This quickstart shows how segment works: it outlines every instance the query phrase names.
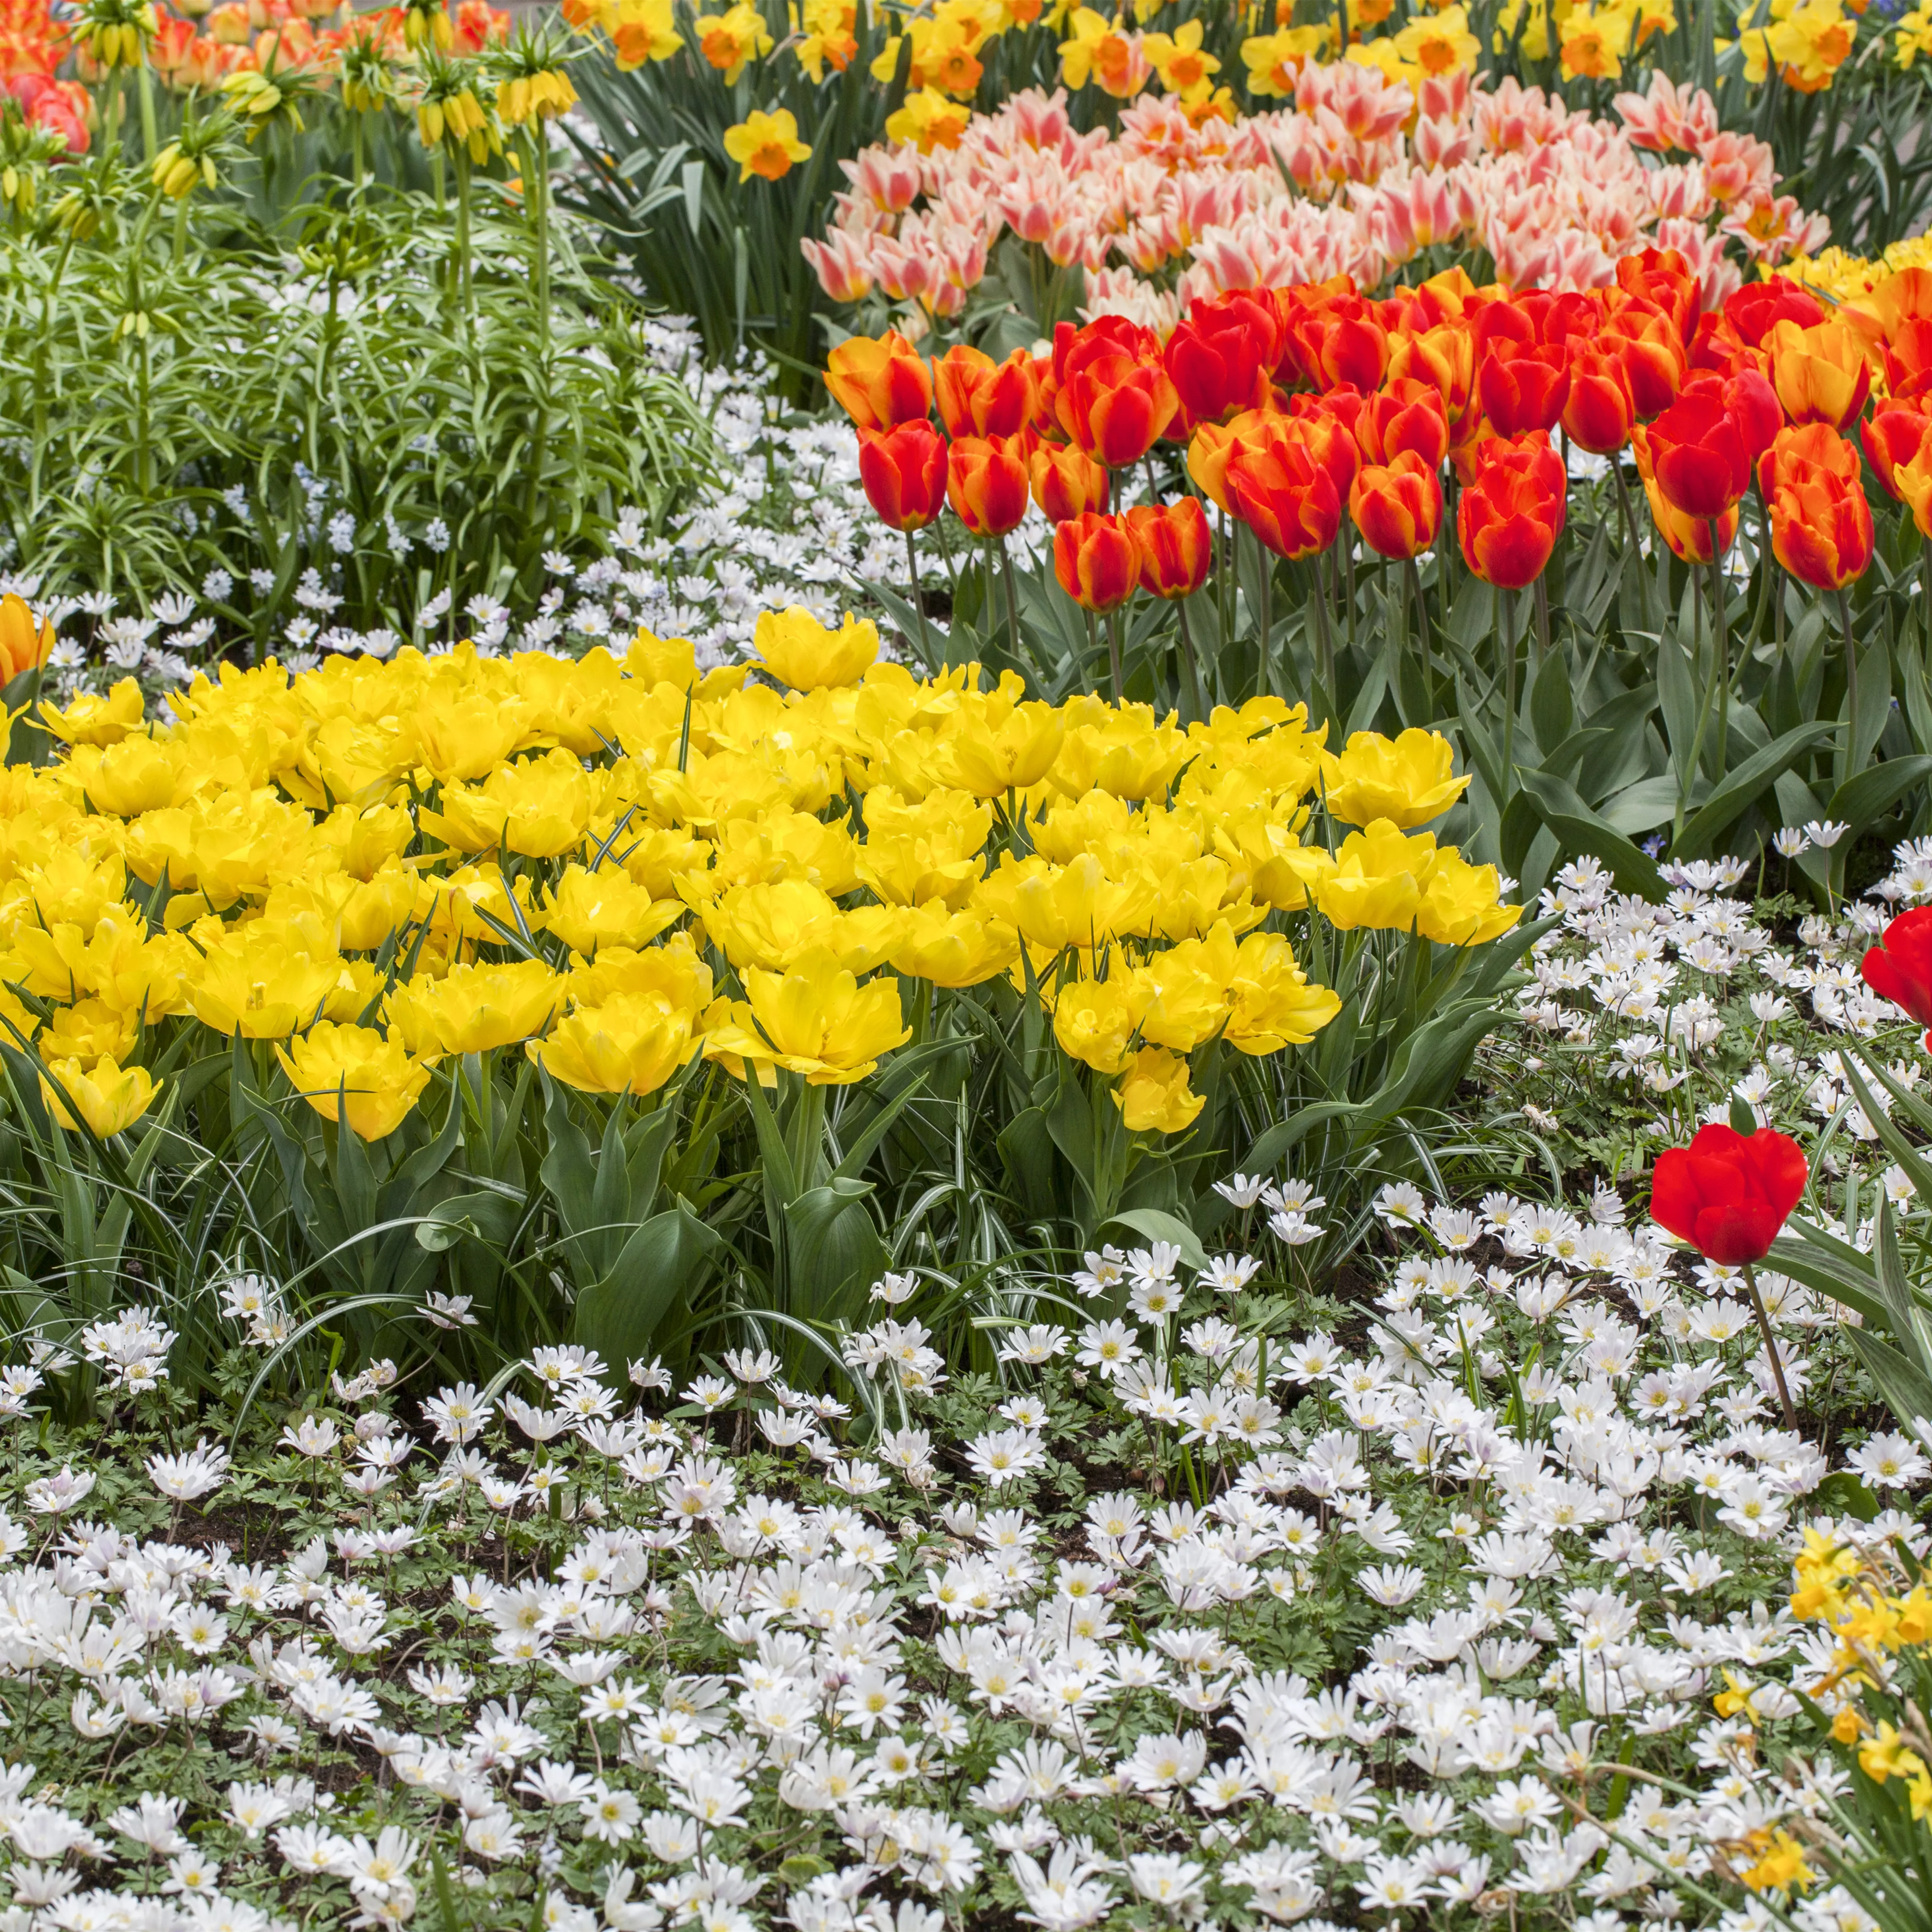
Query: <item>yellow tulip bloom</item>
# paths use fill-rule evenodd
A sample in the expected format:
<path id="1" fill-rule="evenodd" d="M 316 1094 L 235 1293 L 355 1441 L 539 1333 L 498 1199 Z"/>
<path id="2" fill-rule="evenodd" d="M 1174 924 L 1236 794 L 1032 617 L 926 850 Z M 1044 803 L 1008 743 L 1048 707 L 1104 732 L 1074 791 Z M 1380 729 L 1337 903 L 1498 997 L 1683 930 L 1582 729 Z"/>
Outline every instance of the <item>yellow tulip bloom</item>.
<path id="1" fill-rule="evenodd" d="M 812 1085 L 850 1084 L 872 1072 L 881 1056 L 911 1037 L 902 1022 L 897 981 L 888 976 L 862 986 L 826 951 L 808 952 L 783 974 L 753 968 L 744 974 L 749 1000 L 731 1004 L 728 1018 L 706 1035 L 704 1050 L 740 1078 L 751 1066 L 764 1079 L 773 1066 L 802 1073 Z"/>
<path id="2" fill-rule="evenodd" d="M 440 980 L 417 979 L 397 986 L 389 996 L 386 1017 L 412 1052 L 421 1055 L 478 1054 L 524 1040 L 543 1030 L 560 1003 L 561 982 L 541 959 L 504 964 L 464 964 L 454 967 Z"/>
<path id="3" fill-rule="evenodd" d="M 553 1076 L 576 1089 L 598 1093 L 646 1095 L 660 1088 L 698 1052 L 692 1012 L 644 994 L 620 994 L 599 1006 L 581 1008 L 556 1024 L 546 1038 L 527 1042 L 526 1052 Z"/>
<path id="4" fill-rule="evenodd" d="M 97 1138 L 104 1139 L 130 1126 L 147 1112 L 159 1089 L 146 1068 L 137 1066 L 122 1069 L 112 1058 L 103 1058 L 88 1071 L 76 1059 L 58 1059 L 46 1063 L 46 1070 L 40 1081 L 41 1096 L 59 1125 L 69 1131 L 77 1131 L 76 1113 Z"/>
<path id="5" fill-rule="evenodd" d="M 876 626 L 869 621 L 847 616 L 838 631 L 830 631 L 802 607 L 794 605 L 780 613 L 763 613 L 754 628 L 753 647 L 764 666 L 774 677 L 796 691 L 805 692 L 854 684 L 877 658 L 880 644 Z"/>
<path id="6" fill-rule="evenodd" d="M 1180 1132 L 1193 1123 L 1204 1104 L 1204 1096 L 1194 1094 L 1190 1084 L 1187 1060 L 1156 1046 L 1148 1046 L 1137 1053 L 1112 1096 L 1121 1114 L 1124 1125 L 1131 1132 L 1170 1134 Z"/>
<path id="7" fill-rule="evenodd" d="M 1406 830 L 1425 824 L 1446 812 L 1462 796 L 1471 779 L 1454 776 L 1452 748 L 1441 734 L 1411 727 L 1392 741 L 1378 733 L 1354 733 L 1341 755 L 1326 758 L 1325 800 L 1330 814 L 1350 824 L 1364 826 L 1380 818 Z"/>
<path id="8" fill-rule="evenodd" d="M 319 1023 L 290 1048 L 277 1046 L 277 1058 L 296 1090 L 322 1118 L 334 1123 L 346 1120 L 352 1132 L 364 1142 L 381 1139 L 392 1133 L 412 1108 L 430 1078 L 430 1066 L 406 1052 L 400 1042 L 361 1024 Z"/>

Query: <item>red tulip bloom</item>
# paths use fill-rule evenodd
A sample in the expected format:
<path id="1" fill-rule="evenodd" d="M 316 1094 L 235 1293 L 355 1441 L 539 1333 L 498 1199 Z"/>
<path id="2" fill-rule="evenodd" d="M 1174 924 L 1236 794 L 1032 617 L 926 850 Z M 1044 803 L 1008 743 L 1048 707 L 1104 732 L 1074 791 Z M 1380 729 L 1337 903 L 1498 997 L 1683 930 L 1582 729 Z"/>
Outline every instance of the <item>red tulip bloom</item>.
<path id="1" fill-rule="evenodd" d="M 824 376 L 826 388 L 862 431 L 886 431 L 928 416 L 932 397 L 932 377 L 926 362 L 900 333 L 889 329 L 880 338 L 851 337 L 830 351 Z"/>
<path id="2" fill-rule="evenodd" d="M 1057 579 L 1065 593 L 1083 609 L 1104 615 L 1124 603 L 1136 586 L 1140 570 L 1140 548 L 1131 530 L 1117 517 L 1088 513 L 1055 527 L 1053 561 Z"/>
<path id="3" fill-rule="evenodd" d="M 1826 309 L 1809 291 L 1788 278 L 1774 275 L 1760 281 L 1745 284 L 1726 297 L 1721 312 L 1744 344 L 1754 350 L 1762 346 L 1771 328 L 1779 321 L 1790 320 L 1807 328 L 1826 320 Z"/>
<path id="4" fill-rule="evenodd" d="M 954 440 L 947 454 L 947 498 L 970 534 L 977 538 L 1000 538 L 1019 526 L 1029 505 L 1029 477 L 1022 438 L 962 436 Z"/>
<path id="5" fill-rule="evenodd" d="M 946 500 L 947 478 L 947 445 L 923 416 L 885 432 L 861 432 L 859 466 L 861 483 L 873 508 L 887 526 L 904 532 L 923 528 L 937 517 Z"/>
<path id="6" fill-rule="evenodd" d="M 1506 436 L 1553 428 L 1562 417 L 1570 386 L 1570 358 L 1567 346 L 1498 340 L 1484 356 L 1478 370 L 1478 391 L 1484 411 L 1498 434 Z"/>
<path id="7" fill-rule="evenodd" d="M 1619 258 L 1615 270 L 1618 288 L 1652 302 L 1668 316 L 1681 344 L 1688 342 L 1701 305 L 1701 289 L 1697 278 L 1690 272 L 1686 258 L 1677 250 L 1647 248 L 1636 254 Z"/>
<path id="8" fill-rule="evenodd" d="M 1816 587 L 1836 592 L 1862 575 L 1873 559 L 1874 532 L 1856 449 L 1827 423 L 1816 422 L 1788 427 L 1780 432 L 1760 464 L 1760 482 L 1769 510 L 1774 554 L 1787 572 Z"/>
<path id="9" fill-rule="evenodd" d="M 1272 303 L 1253 292 L 1236 290 L 1194 304 L 1167 341 L 1163 358 L 1189 429 L 1202 422 L 1220 422 L 1246 408 L 1264 406 L 1269 397 L 1268 375 L 1280 353 L 1281 332 L 1278 314 Z"/>
<path id="10" fill-rule="evenodd" d="M 1727 1125 L 1714 1124 L 1701 1127 L 1688 1149 L 1671 1149 L 1658 1156 L 1652 1180 L 1651 1213 L 1660 1226 L 1689 1243 L 1709 1261 L 1731 1268 L 1754 1263 L 1764 1258 L 1804 1190 L 1809 1171 L 1804 1153 L 1790 1138 L 1767 1128 L 1744 1136 Z"/>
<path id="11" fill-rule="evenodd" d="M 1664 496 L 1684 514 L 1708 520 L 1719 517 L 1740 501 L 1750 483 L 1750 460 L 1742 426 L 1719 396 L 1701 388 L 1684 392 L 1648 427 L 1639 426 L 1633 434 Z"/>
<path id="12" fill-rule="evenodd" d="M 1033 358 L 1024 350 L 1016 350 L 1003 362 L 997 364 L 983 352 L 967 345 L 957 345 L 933 362 L 934 392 L 941 420 L 949 436 L 1007 437 L 1028 426 L 1037 410 L 1039 382 Z"/>
<path id="13" fill-rule="evenodd" d="M 1476 450 L 1473 473 L 1458 505 L 1458 532 L 1465 560 L 1474 574 L 1502 589 L 1519 590 L 1532 583 L 1544 568 L 1565 524 L 1568 484 L 1562 460 L 1542 435 L 1484 442 Z"/>
<path id="14" fill-rule="evenodd" d="M 1152 332 L 1118 316 L 1107 316 L 1078 329 L 1062 322 L 1056 333 L 1053 362 L 1058 421 L 1066 434 L 1089 456 L 1111 470 L 1138 460 L 1166 431 L 1180 409 L 1180 398 L 1162 362 L 1160 341 Z"/>
<path id="15" fill-rule="evenodd" d="M 1583 345 L 1572 351 L 1569 390 L 1561 420 L 1566 434 L 1577 447 L 1598 454 L 1613 454 L 1621 451 L 1629 440 L 1636 413 L 1625 359 L 1616 348 Z"/>
<path id="16" fill-rule="evenodd" d="M 1932 905 L 1912 908 L 1888 922 L 1878 944 L 1865 952 L 1861 966 L 1862 976 L 1872 992 L 1902 1007 L 1918 1025 L 1932 1030 Z M 1932 1052 L 1932 1031 L 1928 1031 L 1928 1050 Z"/>
<path id="17" fill-rule="evenodd" d="M 1125 512 L 1124 521 L 1139 548 L 1139 586 L 1158 599 L 1170 601 L 1189 596 L 1201 587 L 1208 574 L 1211 550 L 1210 532 L 1200 501 L 1190 495 L 1162 506 L 1138 506 Z"/>

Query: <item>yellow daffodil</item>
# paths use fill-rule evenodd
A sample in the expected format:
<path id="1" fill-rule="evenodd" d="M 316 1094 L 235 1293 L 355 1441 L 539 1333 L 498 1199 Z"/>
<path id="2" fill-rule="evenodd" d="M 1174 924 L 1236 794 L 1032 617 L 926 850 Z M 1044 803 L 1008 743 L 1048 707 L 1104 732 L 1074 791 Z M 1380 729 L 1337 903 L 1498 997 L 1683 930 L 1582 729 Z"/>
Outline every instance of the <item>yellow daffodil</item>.
<path id="1" fill-rule="evenodd" d="M 810 158 L 812 146 L 800 140 L 795 117 L 789 110 L 782 108 L 772 114 L 754 110 L 745 121 L 728 129 L 722 139 L 727 157 L 740 165 L 740 182 L 747 182 L 754 176 L 771 182 L 780 179 L 796 164 Z"/>

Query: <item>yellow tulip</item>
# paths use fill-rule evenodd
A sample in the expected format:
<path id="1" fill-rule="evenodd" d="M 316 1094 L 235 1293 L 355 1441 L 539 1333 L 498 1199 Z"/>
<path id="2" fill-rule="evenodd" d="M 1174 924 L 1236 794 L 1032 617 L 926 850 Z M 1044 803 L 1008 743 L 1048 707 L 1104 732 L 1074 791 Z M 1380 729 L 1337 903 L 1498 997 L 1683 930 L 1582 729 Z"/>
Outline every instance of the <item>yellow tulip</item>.
<path id="1" fill-rule="evenodd" d="M 838 632 L 830 631 L 802 606 L 794 605 L 782 613 L 762 613 L 754 629 L 753 647 L 764 668 L 776 678 L 795 691 L 805 692 L 854 685 L 878 657 L 879 643 L 876 627 L 872 622 L 848 616 Z"/>
<path id="2" fill-rule="evenodd" d="M 566 982 L 570 998 L 579 1006 L 600 1006 L 620 997 L 647 996 L 666 1006 L 700 1011 L 711 1002 L 713 989 L 712 975 L 688 933 L 679 932 L 662 945 L 638 951 L 614 946 L 602 949 L 592 962 L 573 969 Z"/>
<path id="3" fill-rule="evenodd" d="M 44 702 L 39 706 L 39 718 L 54 735 L 69 742 L 104 746 L 116 744 L 141 727 L 145 704 L 138 683 L 130 677 L 118 682 L 104 698 L 94 693 L 82 692 L 76 695 L 64 712 Z"/>
<path id="4" fill-rule="evenodd" d="M 890 961 L 895 971 L 942 988 L 964 988 L 981 984 L 1010 968 L 1018 958 L 1018 940 L 1011 928 L 970 910 L 952 910 L 942 900 L 934 899 L 907 911 L 900 923 L 900 937 Z"/>
<path id="5" fill-rule="evenodd" d="M 1189 1084 L 1189 1067 L 1186 1059 L 1156 1046 L 1146 1046 L 1136 1054 L 1112 1096 L 1121 1113 L 1124 1125 L 1131 1132 L 1170 1134 L 1182 1131 L 1193 1123 L 1204 1105 L 1204 1096 L 1195 1094 Z"/>
<path id="6" fill-rule="evenodd" d="M 407 1053 L 400 1042 L 362 1025 L 320 1023 L 288 1048 L 277 1046 L 277 1056 L 296 1091 L 322 1118 L 332 1122 L 345 1121 L 358 1139 L 380 1140 L 394 1132 L 412 1110 L 430 1078 L 430 1066 Z"/>
<path id="7" fill-rule="evenodd" d="M 566 868 L 548 904 L 541 908 L 540 916 L 548 929 L 557 934 L 574 952 L 587 957 L 606 944 L 634 948 L 644 946 L 684 915 L 686 906 L 676 898 L 656 899 L 622 870 L 606 865 L 593 873 L 579 864 Z"/>
<path id="8" fill-rule="evenodd" d="M 1522 906 L 1501 904 L 1498 875 L 1494 866 L 1471 866 L 1455 848 L 1439 850 L 1416 908 L 1415 926 L 1423 937 L 1438 943 L 1460 946 L 1490 942 L 1514 926 L 1521 918 Z"/>
<path id="9" fill-rule="evenodd" d="M 479 1053 L 525 1040 L 543 1030 L 560 1002 L 560 982 L 548 964 L 538 959 L 502 964 L 456 965 L 440 980 L 426 982 L 420 977 L 397 986 L 389 996 L 386 1017 L 412 1052 L 419 1054 Z"/>
<path id="10" fill-rule="evenodd" d="M 691 1011 L 669 1006 L 647 994 L 620 994 L 599 1006 L 580 1008 L 556 1024 L 546 1038 L 527 1042 L 526 1052 L 554 1077 L 581 1091 L 645 1095 L 661 1088 L 698 1050 Z"/>
<path id="11" fill-rule="evenodd" d="M 827 952 L 808 952 L 783 974 L 752 968 L 744 974 L 749 1000 L 731 1004 L 728 1017 L 705 1036 L 704 1050 L 740 1078 L 751 1066 L 763 1080 L 774 1066 L 803 1074 L 812 1085 L 849 1084 L 872 1073 L 881 1056 L 910 1039 L 910 1030 L 903 1023 L 897 982 L 889 976 L 861 986 Z"/>
<path id="12" fill-rule="evenodd" d="M 342 964 L 340 957 L 297 926 L 261 920 L 230 931 L 207 946 L 196 973 L 190 980 L 187 994 L 197 1017 L 220 1035 L 230 1037 L 238 1029 L 244 1039 L 281 1039 L 314 1022 L 338 988 Z"/>
<path id="13" fill-rule="evenodd" d="M 1348 836 L 1336 854 L 1334 870 L 1311 884 L 1310 890 L 1324 917 L 1340 930 L 1361 928 L 1408 929 L 1414 922 L 1423 884 L 1436 860 L 1435 840 L 1426 833 L 1407 837 L 1389 820 L 1380 820 Z"/>
<path id="14" fill-rule="evenodd" d="M 1223 1036 L 1228 1044 L 1244 1054 L 1258 1057 L 1279 1052 L 1286 1046 L 1305 1044 L 1340 1011 L 1340 997 L 1330 988 L 1308 982 L 1286 938 L 1276 933 L 1254 933 L 1242 940 L 1228 987 L 1230 1015 Z"/>
<path id="15" fill-rule="evenodd" d="M 57 1010 L 34 1042 L 44 1064 L 72 1063 L 89 1069 L 102 1062 L 113 1064 L 124 1060 L 134 1052 L 140 1035 L 140 1012 L 118 1008 L 94 996 L 86 996 Z"/>
<path id="16" fill-rule="evenodd" d="M 1107 1076 L 1120 1073 L 1127 1065 L 1149 1000 L 1149 991 L 1137 976 L 1122 968 L 1106 980 L 1079 979 L 1063 984 L 1052 998 L 1052 1016 L 1055 1038 L 1069 1056 Z"/>
<path id="17" fill-rule="evenodd" d="M 1327 759 L 1325 797 L 1330 814 L 1348 824 L 1362 826 L 1383 819 L 1405 830 L 1423 824 L 1445 812 L 1462 796 L 1471 779 L 1453 775 L 1453 748 L 1441 734 L 1410 727 L 1393 741 L 1376 733 L 1354 733 L 1341 756 Z"/>
<path id="18" fill-rule="evenodd" d="M 148 1111 L 159 1088 L 146 1068 L 137 1066 L 122 1069 L 112 1058 L 103 1058 L 88 1071 L 76 1059 L 58 1059 L 46 1063 L 46 1070 L 40 1082 L 41 1096 L 60 1126 L 70 1131 L 77 1131 L 76 1114 L 97 1138 L 105 1139 L 130 1127 Z"/>
<path id="19" fill-rule="evenodd" d="M 962 712 L 958 728 L 943 740 L 939 753 L 953 784 L 980 798 L 992 798 L 1032 787 L 1044 778 L 1058 757 L 1065 736 L 1065 724 L 1057 709 L 1042 702 L 1009 703 L 997 706 L 990 700 L 982 708 Z"/>

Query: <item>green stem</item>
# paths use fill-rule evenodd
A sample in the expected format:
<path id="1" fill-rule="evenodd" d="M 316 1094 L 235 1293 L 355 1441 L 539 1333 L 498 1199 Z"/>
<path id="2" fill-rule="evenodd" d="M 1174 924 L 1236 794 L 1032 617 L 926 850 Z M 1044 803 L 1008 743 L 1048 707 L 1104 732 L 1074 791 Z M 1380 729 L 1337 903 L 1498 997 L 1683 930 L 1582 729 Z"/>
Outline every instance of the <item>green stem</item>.
<path id="1" fill-rule="evenodd" d="M 150 165 L 159 152 L 155 106 L 153 93 L 151 69 L 145 57 L 138 68 L 139 104 L 143 145 L 143 163 Z"/>
<path id="2" fill-rule="evenodd" d="M 1012 568 L 1010 552 L 1002 538 L 996 542 L 1001 568 L 1008 626 L 1010 650 L 1016 664 L 1020 658 L 1020 634 Z"/>
<path id="3" fill-rule="evenodd" d="M 1845 770 L 1840 776 L 1845 778 L 1852 776 L 1851 767 L 1856 748 L 1858 704 L 1857 652 L 1848 598 L 1842 587 L 1835 594 L 1845 644 L 1847 688 L 1847 717 L 1844 746 Z"/>
<path id="4" fill-rule="evenodd" d="M 1197 654 L 1192 644 L 1184 598 L 1176 600 L 1175 606 L 1183 649 L 1187 667 L 1196 717 L 1204 722 L 1208 716 L 1203 692 Z"/>
<path id="5" fill-rule="evenodd" d="M 1117 706 L 1124 702 L 1124 680 L 1120 644 L 1120 623 L 1119 608 L 1108 613 L 1108 644 L 1114 700 Z"/>
<path id="6" fill-rule="evenodd" d="M 1748 1294 L 1770 1365 L 1780 1402 L 1786 1430 L 1796 1432 L 1798 1428 L 1798 1418 L 1786 1383 L 1774 1335 L 1756 1284 L 1753 1264 L 1746 1262 L 1743 1271 Z"/>
<path id="7" fill-rule="evenodd" d="M 912 532 L 909 529 L 904 532 L 914 608 L 916 616 L 920 652 L 926 668 L 929 674 L 934 668 L 922 598 L 922 592 Z"/>
<path id="8" fill-rule="evenodd" d="M 1498 802 L 1498 814 L 1506 808 L 1514 790 L 1514 748 L 1516 708 L 1516 652 L 1514 590 L 1502 590 L 1496 593 L 1500 609 L 1501 640 L 1504 657 L 1504 688 L 1505 706 L 1503 729 L 1502 770 L 1504 796 Z"/>

